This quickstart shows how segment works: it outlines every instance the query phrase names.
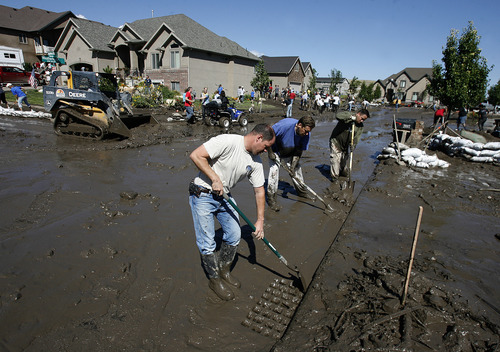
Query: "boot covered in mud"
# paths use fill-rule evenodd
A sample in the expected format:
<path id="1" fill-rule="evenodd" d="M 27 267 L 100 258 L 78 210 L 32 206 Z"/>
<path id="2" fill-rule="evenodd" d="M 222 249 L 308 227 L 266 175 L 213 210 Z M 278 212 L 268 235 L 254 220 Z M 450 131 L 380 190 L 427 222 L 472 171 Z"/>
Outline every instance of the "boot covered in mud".
<path id="1" fill-rule="evenodd" d="M 276 212 L 279 212 L 281 208 L 278 204 L 276 199 L 277 197 L 276 193 L 268 193 L 267 196 L 267 202 L 270 209 Z"/>
<path id="2" fill-rule="evenodd" d="M 221 248 L 219 252 L 219 273 L 221 278 L 232 286 L 237 288 L 241 287 L 241 283 L 238 279 L 231 275 L 230 269 L 236 254 L 237 246 L 232 246 L 226 243 L 227 242 L 222 242 Z"/>
<path id="3" fill-rule="evenodd" d="M 219 273 L 218 262 L 215 252 L 207 255 L 201 255 L 202 264 L 208 275 L 209 279 L 209 286 L 217 295 L 217 296 L 223 300 L 230 300 L 234 299 L 234 294 L 230 288 L 224 280 L 220 277 Z"/>
<path id="4" fill-rule="evenodd" d="M 310 199 L 316 199 L 308 192 L 307 191 L 306 187 L 305 187 L 294 180 L 293 179 L 293 184 L 296 192 L 298 196 L 303 198 Z"/>

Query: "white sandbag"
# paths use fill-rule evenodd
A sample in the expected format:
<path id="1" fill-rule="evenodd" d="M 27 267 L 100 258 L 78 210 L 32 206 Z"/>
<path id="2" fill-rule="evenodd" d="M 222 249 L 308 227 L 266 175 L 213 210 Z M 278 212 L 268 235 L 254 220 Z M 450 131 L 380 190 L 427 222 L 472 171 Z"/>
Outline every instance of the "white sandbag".
<path id="1" fill-rule="evenodd" d="M 385 154 L 396 154 L 396 150 L 394 148 L 390 147 L 385 147 L 384 149 L 383 147 L 382 153 Z"/>
<path id="2" fill-rule="evenodd" d="M 480 157 L 492 157 L 497 154 L 498 154 L 498 151 L 496 150 L 482 149 L 484 150 L 480 151 Z"/>
<path id="3" fill-rule="evenodd" d="M 480 143 L 476 142 L 478 143 L 473 143 L 470 147 L 470 148 L 475 150 L 478 151 L 482 150 L 484 148 L 484 144 L 482 143 Z"/>
<path id="4" fill-rule="evenodd" d="M 435 161 L 438 160 L 437 156 L 435 155 L 426 155 L 424 154 L 414 159 L 418 162 L 422 162 L 427 163 L 427 164 Z"/>
<path id="5" fill-rule="evenodd" d="M 392 156 L 389 154 L 379 154 L 378 156 L 377 154 L 377 159 L 380 160 L 385 160 L 390 158 Z"/>
<path id="6" fill-rule="evenodd" d="M 416 162 L 416 165 L 414 166 L 421 168 L 429 168 L 429 164 L 428 164 L 424 162 Z"/>
<path id="7" fill-rule="evenodd" d="M 408 165 L 411 166 L 416 166 L 417 163 L 414 158 L 409 158 L 407 162 Z"/>
<path id="8" fill-rule="evenodd" d="M 402 156 L 401 159 L 403 161 L 406 163 L 409 163 L 411 161 L 415 161 L 415 158 L 411 156 Z"/>
<path id="9" fill-rule="evenodd" d="M 415 158 L 422 155 L 423 153 L 423 151 L 417 148 L 409 148 L 409 149 L 402 151 L 401 154 L 403 156 L 411 156 Z"/>
<path id="10" fill-rule="evenodd" d="M 391 142 L 389 145 L 389 147 L 391 147 L 395 149 L 397 149 L 398 148 L 398 144 L 399 144 L 399 150 L 402 151 L 410 148 L 405 144 L 401 143 Z"/>
<path id="11" fill-rule="evenodd" d="M 473 145 L 474 143 L 473 141 L 466 139 L 456 137 L 459 139 L 454 140 L 453 143 L 454 145 L 459 146 L 465 146 L 469 147 Z"/>
<path id="12" fill-rule="evenodd" d="M 500 150 L 500 142 L 489 142 L 485 144 L 484 143 L 483 149 L 496 150 Z"/>
<path id="13" fill-rule="evenodd" d="M 438 159 L 437 162 L 438 163 L 437 166 L 442 168 L 446 168 L 450 166 L 450 165 L 451 164 L 446 161 Z"/>
<path id="14" fill-rule="evenodd" d="M 478 156 L 482 153 L 480 152 L 482 151 L 467 147 L 462 147 L 462 152 L 468 155 L 473 156 Z"/>
<path id="15" fill-rule="evenodd" d="M 479 156 L 475 156 L 470 159 L 470 161 L 477 162 L 481 162 L 486 163 L 493 162 L 493 157 L 487 157 Z"/>

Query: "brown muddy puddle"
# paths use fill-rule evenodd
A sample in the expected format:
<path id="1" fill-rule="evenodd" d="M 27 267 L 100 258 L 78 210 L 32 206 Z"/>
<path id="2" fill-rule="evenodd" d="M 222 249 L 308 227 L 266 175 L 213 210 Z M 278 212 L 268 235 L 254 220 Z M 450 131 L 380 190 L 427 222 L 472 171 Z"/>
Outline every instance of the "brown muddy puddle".
<path id="1" fill-rule="evenodd" d="M 243 283 L 233 302 L 222 302 L 210 291 L 199 260 L 187 198 L 187 185 L 197 171 L 187 157 L 193 149 L 220 130 L 201 126 L 189 127 L 163 123 L 144 139 L 134 138 L 128 141 L 104 141 L 105 146 L 57 138 L 43 122 L 35 122 L 35 128 L 14 123 L 14 127 L 2 127 L 1 187 L 0 196 L 4 211 L 0 221 L 1 237 L 0 346 L 9 351 L 80 350 L 245 351 L 268 351 L 276 344 L 276 336 L 259 333 L 242 324 L 274 282 L 292 283 L 293 275 L 263 243 L 252 240 L 250 228 L 242 222 L 243 234 L 233 272 Z M 334 207 L 334 214 L 324 214 L 322 202 L 298 199 L 291 191 L 289 178 L 282 173 L 278 200 L 283 209 L 278 213 L 266 212 L 266 236 L 287 260 L 300 268 L 301 273 L 311 285 L 281 343 L 285 346 L 293 340 L 289 336 L 306 336 L 287 350 L 308 350 L 321 345 L 336 351 L 331 336 L 342 338 L 342 346 L 364 331 L 349 331 L 348 326 L 370 324 L 362 318 L 349 313 L 384 305 L 387 292 L 372 291 L 377 295 L 344 315 L 337 325 L 330 323 L 334 335 L 325 335 L 326 320 L 307 324 L 299 330 L 294 330 L 305 319 L 314 319 L 328 301 L 327 313 L 336 314 L 351 306 L 341 300 L 357 282 L 375 286 L 384 273 L 370 274 L 371 267 L 362 267 L 365 258 L 373 258 L 396 268 L 393 275 L 401 275 L 400 261 L 406 260 L 418 205 L 424 205 L 425 209 L 416 267 L 422 271 L 421 257 L 434 257 L 432 264 L 454 280 L 446 280 L 432 270 L 427 271 L 421 287 L 435 285 L 435 280 L 446 283 L 445 297 L 455 297 L 451 289 L 460 290 L 460 297 L 471 298 L 477 294 L 496 307 L 500 306 L 497 280 L 490 280 L 499 272 L 498 251 L 498 199 L 496 194 L 484 194 L 475 202 L 476 192 L 473 187 L 481 178 L 497 180 L 489 185 L 498 188 L 498 173 L 494 167 L 474 168 L 470 180 L 449 169 L 434 175 L 389 165 L 379 178 L 372 176 L 377 154 L 391 139 L 388 128 L 393 115 L 383 109 L 368 121 L 365 136 L 355 152 L 354 178 L 357 184 L 354 194 L 338 193 L 322 172 L 322 164 L 328 164 L 328 137 L 335 123 L 329 117 L 318 119 L 310 149 L 303 158 L 306 183 Z M 251 220 L 255 218 L 254 197 L 249 185 L 242 182 L 232 191 L 238 205 Z M 348 214 L 348 220 L 332 249 L 336 260 L 323 262 L 323 267 L 335 272 L 332 276 L 315 273 Z M 496 315 L 476 298 L 476 306 L 490 319 Z M 314 306 L 317 292 L 325 296 L 319 308 Z M 430 183 L 443 184 L 447 191 L 442 198 L 442 188 L 421 185 Z M 11 124 L 13 120 L 1 119 L 0 124 Z M 471 184 L 455 185 L 462 178 Z M 458 169 L 464 170 L 469 164 L 461 162 Z M 369 184 L 360 192 L 367 179 Z"/>

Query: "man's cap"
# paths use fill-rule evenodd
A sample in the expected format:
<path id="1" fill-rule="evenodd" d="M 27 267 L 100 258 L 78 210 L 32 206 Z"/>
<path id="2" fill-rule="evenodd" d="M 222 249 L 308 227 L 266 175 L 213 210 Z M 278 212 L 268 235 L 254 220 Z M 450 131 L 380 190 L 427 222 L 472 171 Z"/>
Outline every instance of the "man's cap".
<path id="1" fill-rule="evenodd" d="M 11 83 L 7 83 L 6 87 L 10 87 L 13 85 Z"/>

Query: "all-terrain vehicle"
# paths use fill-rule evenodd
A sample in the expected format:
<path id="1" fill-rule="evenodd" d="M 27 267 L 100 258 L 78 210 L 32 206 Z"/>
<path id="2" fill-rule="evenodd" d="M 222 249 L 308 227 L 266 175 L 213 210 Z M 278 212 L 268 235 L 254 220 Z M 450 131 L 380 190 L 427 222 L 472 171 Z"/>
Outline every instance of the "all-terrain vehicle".
<path id="1" fill-rule="evenodd" d="M 128 92 L 120 93 L 115 75 L 106 73 L 79 71 L 54 71 L 48 85 L 43 87 L 44 103 L 44 109 L 52 113 L 54 130 L 57 135 L 69 135 L 83 138 L 99 140 L 110 134 L 115 134 L 126 138 L 130 137 L 130 128 L 143 123 L 159 123 L 150 115 L 139 114 L 134 116 L 131 106 L 132 98 Z"/>
<path id="2" fill-rule="evenodd" d="M 205 118 L 204 118 L 206 125 L 211 126 L 219 125 L 220 127 L 227 128 L 233 123 L 239 123 L 240 126 L 244 127 L 248 125 L 248 121 L 243 111 L 236 109 L 233 104 L 229 109 L 232 109 L 233 113 L 232 114 L 228 111 L 221 108 L 221 104 L 216 101 L 211 101 L 204 106 L 205 110 Z"/>

